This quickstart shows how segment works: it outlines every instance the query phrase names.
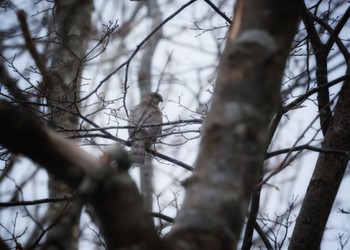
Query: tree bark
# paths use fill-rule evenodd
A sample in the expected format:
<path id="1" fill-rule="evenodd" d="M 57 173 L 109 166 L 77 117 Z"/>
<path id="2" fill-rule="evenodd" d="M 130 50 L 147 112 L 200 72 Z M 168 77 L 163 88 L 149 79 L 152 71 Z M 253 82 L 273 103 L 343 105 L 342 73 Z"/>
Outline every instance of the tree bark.
<path id="1" fill-rule="evenodd" d="M 177 217 L 173 230 L 172 235 L 182 239 L 178 243 L 191 245 L 192 249 L 231 249 L 235 247 L 239 238 L 251 191 L 256 182 L 256 174 L 263 165 L 265 152 L 267 144 L 268 129 L 271 119 L 279 104 L 279 93 L 283 72 L 290 47 L 297 26 L 300 6 L 293 1 L 261 0 L 241 1 L 236 1 L 236 6 L 233 25 L 230 30 L 225 50 L 221 58 L 212 105 L 205 123 L 204 133 L 193 177 L 185 183 L 186 191 L 186 196 L 182 209 Z"/>
<path id="2" fill-rule="evenodd" d="M 50 105 L 51 117 L 50 123 L 55 127 L 67 129 L 76 129 L 79 123 L 78 116 L 71 115 L 70 112 L 77 112 L 75 103 L 79 98 L 81 78 L 81 73 L 83 69 L 84 56 L 85 56 L 89 39 L 91 16 L 93 9 L 93 2 L 90 0 L 86 1 L 68 0 L 59 0 L 55 9 L 54 27 L 55 33 L 55 41 L 50 59 L 52 60 L 51 71 L 52 75 L 47 79 L 46 85 L 48 92 L 47 100 Z M 51 246 L 56 245 L 58 249 L 78 249 L 79 225 L 82 204 L 80 204 L 80 210 L 77 206 L 71 207 L 64 203 L 51 203 L 48 215 L 49 219 L 49 224 L 56 220 L 59 214 L 64 213 L 59 223 L 48 231 L 47 240 L 47 244 Z M 50 197 L 60 197 L 71 194 L 73 190 L 63 183 L 56 180 L 54 176 L 49 176 L 49 193 Z M 66 137 L 72 134 L 66 133 Z"/>
<path id="3" fill-rule="evenodd" d="M 338 103 L 337 103 L 333 118 L 329 126 L 322 144 L 322 149 L 330 150 L 334 149 L 344 151 L 345 154 L 325 153 L 320 153 L 301 208 L 290 243 L 289 249 L 319 249 L 322 238 L 329 215 L 350 157 L 345 152 L 350 150 L 350 79 L 346 79 L 340 93 Z"/>

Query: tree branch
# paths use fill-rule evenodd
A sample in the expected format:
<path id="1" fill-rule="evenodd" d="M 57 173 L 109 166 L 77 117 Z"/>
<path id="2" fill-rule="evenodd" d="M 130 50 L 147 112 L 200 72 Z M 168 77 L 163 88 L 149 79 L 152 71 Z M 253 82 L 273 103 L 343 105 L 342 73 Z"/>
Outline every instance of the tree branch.
<path id="1" fill-rule="evenodd" d="M 42 55 L 40 55 L 35 46 L 34 40 L 33 40 L 30 32 L 28 26 L 26 18 L 26 14 L 23 10 L 19 10 L 18 12 L 17 10 L 17 17 L 20 23 L 24 39 L 25 39 L 25 44 L 28 50 L 35 62 L 40 71 L 44 78 L 44 81 L 48 80 L 49 74 L 46 69 Z"/>
<path id="2" fill-rule="evenodd" d="M 204 0 L 208 5 L 222 17 L 225 19 L 228 24 L 231 24 L 232 22 L 232 20 L 223 12 L 209 0 Z"/>
<path id="3" fill-rule="evenodd" d="M 50 203 L 57 202 L 68 201 L 72 199 L 71 197 L 63 197 L 61 198 L 49 198 L 36 200 L 28 201 L 23 201 L 5 202 L 0 202 L 0 207 L 9 207 L 20 206 L 24 206 L 33 205 Z"/>
<path id="4" fill-rule="evenodd" d="M 18 108 L 0 100 L 0 143 L 12 151 L 23 154 L 44 167 L 57 178 L 73 187 L 78 189 L 77 194 L 83 201 L 91 203 L 100 221 L 107 245 L 111 249 L 138 244 L 145 245 L 150 249 L 161 249 L 161 242 L 156 234 L 151 218 L 143 208 L 142 201 L 135 184 L 125 170 L 129 165 L 127 154 L 117 150 L 113 150 L 100 159 L 96 158 L 82 150 L 71 141 L 63 138 L 47 128 L 40 125 L 38 120 L 25 113 L 21 112 Z M 117 170 L 109 165 L 114 160 L 117 164 Z"/>

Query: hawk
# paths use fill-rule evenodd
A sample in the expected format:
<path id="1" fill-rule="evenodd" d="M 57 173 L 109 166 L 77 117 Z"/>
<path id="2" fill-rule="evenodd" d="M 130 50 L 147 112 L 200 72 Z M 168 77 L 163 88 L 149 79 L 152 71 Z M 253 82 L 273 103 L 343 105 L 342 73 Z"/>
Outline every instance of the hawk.
<path id="1" fill-rule="evenodd" d="M 162 96 L 155 92 L 153 92 L 148 94 L 142 99 L 140 103 L 130 110 L 129 123 L 128 121 L 129 131 L 129 139 L 131 142 L 131 149 L 129 153 L 130 158 L 133 164 L 144 164 L 146 149 L 156 142 L 157 137 L 159 136 L 161 132 L 162 114 L 158 106 L 159 103 L 163 101 Z"/>

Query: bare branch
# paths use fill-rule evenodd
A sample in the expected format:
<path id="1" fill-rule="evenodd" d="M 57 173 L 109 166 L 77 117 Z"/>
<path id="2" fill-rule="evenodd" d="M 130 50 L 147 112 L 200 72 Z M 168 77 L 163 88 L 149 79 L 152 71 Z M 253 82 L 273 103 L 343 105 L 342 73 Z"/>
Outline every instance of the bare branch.
<path id="1" fill-rule="evenodd" d="M 214 10 L 222 17 L 226 20 L 227 23 L 231 24 L 232 22 L 232 21 L 229 17 L 228 18 L 224 12 L 223 12 L 212 3 L 213 2 L 209 0 L 205 0 L 206 3 Z"/>
<path id="2" fill-rule="evenodd" d="M 0 101 L 0 119 L 5 122 L 0 122 L 0 143 L 15 152 L 21 153 L 29 157 L 43 166 L 52 174 L 57 178 L 74 187 L 79 189 L 79 193 L 84 201 L 91 203 L 99 217 L 107 244 L 112 249 L 120 246 L 131 245 L 135 245 L 135 242 L 148 245 L 150 249 L 161 244 L 155 232 L 151 218 L 143 208 L 141 198 L 134 183 L 127 174 L 126 170 L 129 165 L 127 154 L 117 150 L 112 151 L 112 158 L 108 157 L 104 157 L 100 160 L 83 151 L 71 141 L 63 138 L 53 132 L 47 128 L 42 127 L 38 122 L 27 114 L 22 113 L 15 107 L 3 101 Z M 106 158 L 116 162 L 119 170 L 114 169 L 110 167 L 111 162 L 106 163 Z"/>
<path id="3" fill-rule="evenodd" d="M 71 197 L 63 197 L 61 198 L 49 198 L 36 200 L 30 201 L 23 201 L 5 202 L 0 202 L 0 207 L 7 207 L 22 206 L 26 206 L 33 205 L 50 203 L 55 202 L 70 201 L 71 199 Z"/>

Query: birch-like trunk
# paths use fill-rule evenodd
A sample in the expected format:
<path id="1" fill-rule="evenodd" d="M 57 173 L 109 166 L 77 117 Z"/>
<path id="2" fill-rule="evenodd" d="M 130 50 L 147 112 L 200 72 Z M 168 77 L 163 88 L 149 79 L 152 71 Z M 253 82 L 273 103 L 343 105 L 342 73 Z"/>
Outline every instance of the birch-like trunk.
<path id="1" fill-rule="evenodd" d="M 139 70 L 138 75 L 138 82 L 141 98 L 147 94 L 157 90 L 152 90 L 152 60 L 157 46 L 160 40 L 162 35 L 161 31 L 158 31 L 147 43 L 144 48 Z M 152 211 L 153 199 L 153 176 L 154 170 L 152 160 L 152 158 L 146 155 L 145 161 L 142 167 L 140 167 L 140 186 L 141 192 L 145 206 L 148 211 Z M 157 0 L 147 0 L 148 16 L 149 20 L 151 23 L 149 33 L 162 22 L 162 14 L 159 8 Z"/>
<path id="2" fill-rule="evenodd" d="M 86 1 L 68 0 L 61 0 L 57 2 L 54 20 L 55 38 L 52 47 L 51 64 L 51 76 L 46 84 L 48 91 L 48 102 L 50 105 L 51 125 L 57 128 L 61 128 L 71 130 L 77 128 L 79 120 L 77 116 L 71 115 L 70 112 L 76 112 L 79 105 L 74 105 L 79 99 L 80 84 L 81 82 L 80 76 L 83 69 L 83 58 L 86 52 L 89 38 L 90 24 L 91 16 L 93 9 L 93 2 L 90 0 Z M 74 205 L 62 203 L 51 203 L 48 215 L 48 226 L 60 217 L 59 222 L 47 233 L 47 244 L 53 249 L 78 249 L 79 227 L 80 216 L 82 204 L 76 204 Z M 74 190 L 69 187 L 65 184 L 56 180 L 54 176 L 50 176 L 49 181 L 49 197 L 56 197 L 71 196 Z M 65 133 L 65 136 L 70 136 L 70 133 Z"/>

